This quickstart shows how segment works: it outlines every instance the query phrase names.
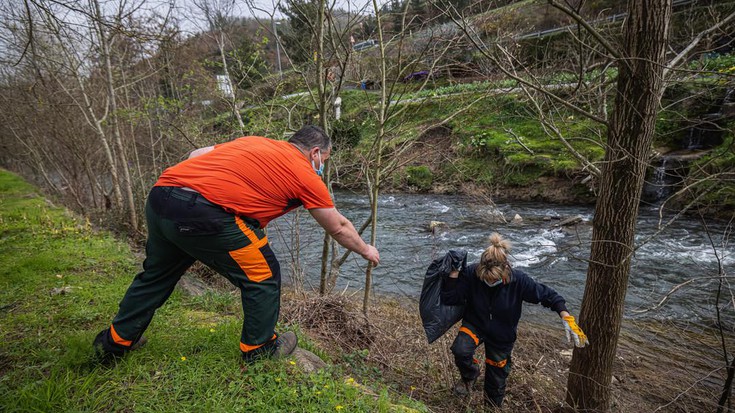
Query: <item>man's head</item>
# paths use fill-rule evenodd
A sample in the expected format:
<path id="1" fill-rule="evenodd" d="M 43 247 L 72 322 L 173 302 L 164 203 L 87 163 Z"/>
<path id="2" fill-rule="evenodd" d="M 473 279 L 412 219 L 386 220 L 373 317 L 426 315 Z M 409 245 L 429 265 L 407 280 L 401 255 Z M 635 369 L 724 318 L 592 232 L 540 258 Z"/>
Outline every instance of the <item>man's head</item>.
<path id="1" fill-rule="evenodd" d="M 319 175 L 323 169 L 324 162 L 328 159 L 331 153 L 331 140 L 324 130 L 317 126 L 312 125 L 308 125 L 303 127 L 290 138 L 289 142 L 297 146 L 307 157 L 311 162 Z"/>
<path id="2" fill-rule="evenodd" d="M 331 150 L 331 139 L 322 128 L 314 125 L 308 125 L 303 127 L 292 136 L 289 140 L 289 142 L 296 145 L 301 149 L 306 151 L 310 151 L 315 147 L 319 148 L 321 152 L 325 153 Z"/>

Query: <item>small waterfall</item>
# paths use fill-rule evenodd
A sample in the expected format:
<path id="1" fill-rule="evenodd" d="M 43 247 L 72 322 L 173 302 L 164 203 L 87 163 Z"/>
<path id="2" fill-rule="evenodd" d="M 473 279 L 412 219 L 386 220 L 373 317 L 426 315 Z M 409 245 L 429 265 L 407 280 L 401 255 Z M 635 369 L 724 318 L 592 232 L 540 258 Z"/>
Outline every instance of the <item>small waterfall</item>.
<path id="1" fill-rule="evenodd" d="M 643 189 L 642 197 L 643 201 L 657 204 L 673 194 L 676 186 L 688 175 L 689 163 L 705 155 L 709 150 L 723 144 L 724 127 L 726 120 L 735 115 L 735 88 L 729 88 L 723 91 L 722 97 L 712 104 L 706 106 L 706 113 L 701 115 L 685 124 L 686 131 L 680 138 L 680 149 L 673 148 L 661 154 L 656 158 L 652 160 L 648 170 L 646 182 Z"/>
<path id="2" fill-rule="evenodd" d="M 665 156 L 658 159 L 658 164 L 652 163 L 648 179 L 643 189 L 643 199 L 649 202 L 657 203 L 664 200 L 673 192 L 673 188 L 682 180 L 679 169 L 682 167 L 682 163 L 674 157 Z"/>
<path id="3" fill-rule="evenodd" d="M 687 129 L 686 135 L 682 140 L 682 148 L 688 150 L 696 150 L 709 149 L 717 146 L 722 143 L 724 131 L 724 126 L 722 108 L 719 112 L 708 113 L 703 115 Z"/>
<path id="4" fill-rule="evenodd" d="M 722 98 L 718 99 L 708 107 L 708 111 L 689 123 L 684 136 L 681 141 L 681 148 L 688 150 L 700 150 L 712 148 L 722 144 L 726 119 L 735 114 L 735 88 L 727 88 L 723 93 Z"/>
<path id="5" fill-rule="evenodd" d="M 686 169 L 687 161 L 678 156 L 674 155 L 672 156 L 664 156 L 656 160 L 652 161 L 649 171 L 649 176 L 644 187 L 642 196 L 645 201 L 653 203 L 658 203 L 664 200 L 672 194 L 675 188 L 682 180 L 686 173 Z"/>
<path id="6" fill-rule="evenodd" d="M 670 187 L 666 184 L 668 158 L 664 157 L 662 161 L 660 166 L 654 168 L 652 185 L 656 188 L 656 201 L 661 200 L 665 198 L 671 191 Z"/>
<path id="7" fill-rule="evenodd" d="M 685 139 L 684 148 L 690 150 L 696 149 L 700 149 L 703 147 L 702 140 L 702 130 L 696 126 L 688 129 L 687 136 Z"/>

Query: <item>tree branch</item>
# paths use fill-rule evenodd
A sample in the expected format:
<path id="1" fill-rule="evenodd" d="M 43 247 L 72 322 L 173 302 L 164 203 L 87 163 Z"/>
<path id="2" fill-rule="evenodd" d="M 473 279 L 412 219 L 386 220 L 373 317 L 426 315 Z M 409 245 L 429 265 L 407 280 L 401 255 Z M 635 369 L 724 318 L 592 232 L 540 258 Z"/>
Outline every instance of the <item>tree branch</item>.
<path id="1" fill-rule="evenodd" d="M 586 20 L 573 10 L 570 9 L 559 3 L 555 0 L 548 0 L 550 5 L 560 10 L 574 19 L 577 23 L 583 27 L 615 58 L 624 62 L 627 66 L 627 63 L 616 49 L 602 37 L 600 33 L 590 26 Z"/>
<path id="2" fill-rule="evenodd" d="M 664 79 L 666 78 L 671 68 L 672 68 L 679 64 L 699 43 L 702 39 L 723 26 L 735 18 L 735 11 L 710 28 L 699 33 L 678 55 L 673 58 L 665 68 L 662 75 Z"/>

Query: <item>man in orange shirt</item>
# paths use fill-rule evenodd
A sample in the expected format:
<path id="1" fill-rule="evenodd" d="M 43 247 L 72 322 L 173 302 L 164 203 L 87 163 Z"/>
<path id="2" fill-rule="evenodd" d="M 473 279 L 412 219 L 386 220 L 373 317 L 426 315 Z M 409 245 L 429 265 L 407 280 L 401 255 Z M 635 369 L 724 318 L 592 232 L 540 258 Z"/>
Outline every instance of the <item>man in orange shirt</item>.
<path id="1" fill-rule="evenodd" d="M 261 356 L 282 356 L 292 353 L 297 343 L 296 335 L 289 331 L 279 336 L 274 330 L 279 313 L 281 280 L 279 263 L 269 245 L 264 229 L 271 220 L 303 205 L 320 225 L 341 245 L 357 253 L 375 265 L 379 265 L 379 254 L 376 248 L 363 241 L 350 221 L 338 212 L 320 175 L 331 152 L 331 140 L 320 127 L 306 126 L 294 134 L 287 142 L 252 136 L 240 138 L 230 142 L 196 150 L 184 161 L 164 171 L 150 193 L 146 205 L 148 236 L 143 271 L 136 276 L 122 300 L 117 314 L 109 327 L 98 334 L 93 343 L 98 353 L 107 359 L 119 357 L 145 343 L 143 335 L 155 312 L 168 298 L 184 272 L 198 260 L 217 271 L 241 290 L 244 318 L 240 346 L 243 358 L 248 361 Z"/>

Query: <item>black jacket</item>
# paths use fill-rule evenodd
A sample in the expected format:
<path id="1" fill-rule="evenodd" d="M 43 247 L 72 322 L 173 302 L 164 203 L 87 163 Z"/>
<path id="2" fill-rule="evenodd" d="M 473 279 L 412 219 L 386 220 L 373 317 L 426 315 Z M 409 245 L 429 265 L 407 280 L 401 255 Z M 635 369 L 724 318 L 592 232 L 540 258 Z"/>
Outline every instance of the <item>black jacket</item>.
<path id="1" fill-rule="evenodd" d="M 517 326 L 521 316 L 523 301 L 535 304 L 540 303 L 544 306 L 558 313 L 566 309 L 564 298 L 557 293 L 553 289 L 535 281 L 521 270 L 513 269 L 510 283 L 494 287 L 490 287 L 474 274 L 478 264 L 473 264 L 466 267 L 460 274 L 458 278 L 447 278 L 443 281 L 441 296 L 442 304 L 457 305 L 465 304 L 464 320 L 479 330 L 475 332 L 479 334 L 486 343 L 502 351 L 511 351 L 516 338 Z"/>

